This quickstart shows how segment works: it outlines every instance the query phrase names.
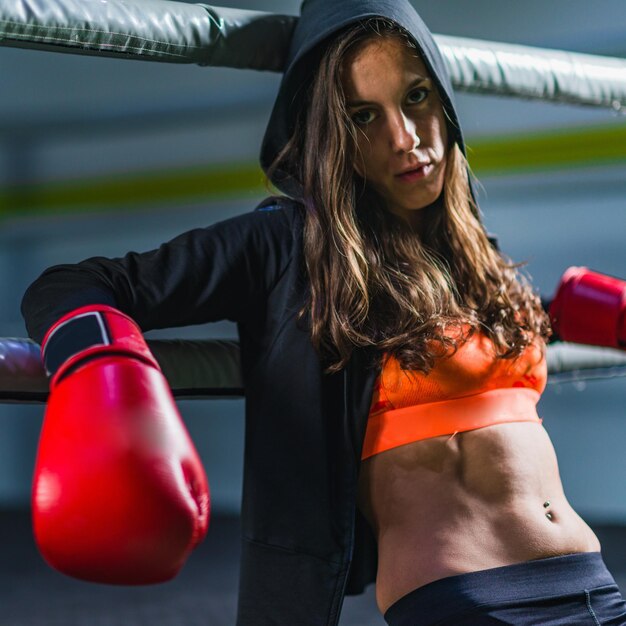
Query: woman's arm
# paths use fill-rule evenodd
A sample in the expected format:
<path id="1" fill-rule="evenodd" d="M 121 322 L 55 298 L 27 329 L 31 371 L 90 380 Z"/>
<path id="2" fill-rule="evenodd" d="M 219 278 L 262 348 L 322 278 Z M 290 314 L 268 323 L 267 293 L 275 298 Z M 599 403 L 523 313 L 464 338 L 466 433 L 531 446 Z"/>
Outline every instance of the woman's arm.
<path id="1" fill-rule="evenodd" d="M 40 344 L 48 329 L 65 314 L 82 306 L 100 304 L 117 308 L 135 320 L 143 330 L 196 324 L 225 319 L 240 322 L 255 312 L 256 306 L 282 273 L 290 258 L 295 208 L 283 207 L 272 210 L 257 211 L 227 220 L 206 228 L 189 231 L 151 251 L 142 253 L 131 252 L 121 258 L 94 257 L 76 264 L 54 266 L 46 270 L 26 291 L 22 304 L 22 311 L 29 335 Z"/>
<path id="2" fill-rule="evenodd" d="M 202 465 L 161 371 L 134 319 L 145 329 L 190 324 L 226 318 L 240 322 L 256 313 L 288 262 L 291 240 L 287 211 L 279 209 L 241 216 L 205 229 L 192 230 L 148 253 L 130 253 L 119 259 L 93 258 L 78 264 L 51 267 L 28 289 L 22 304 L 30 334 L 42 344 L 43 361 L 52 378 L 34 474 L 32 509 L 36 543 L 47 562 L 62 572 L 82 579 L 117 584 L 147 584 L 172 579 L 207 532 L 210 506 L 208 484 Z"/>

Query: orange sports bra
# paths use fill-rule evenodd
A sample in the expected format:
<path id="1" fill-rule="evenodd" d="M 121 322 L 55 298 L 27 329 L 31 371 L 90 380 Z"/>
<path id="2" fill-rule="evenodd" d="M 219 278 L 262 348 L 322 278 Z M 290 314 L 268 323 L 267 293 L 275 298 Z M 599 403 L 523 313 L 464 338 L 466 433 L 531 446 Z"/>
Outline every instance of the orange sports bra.
<path id="1" fill-rule="evenodd" d="M 525 421 L 542 422 L 536 411 L 536 405 L 547 383 L 547 367 L 545 357 L 545 343 L 539 338 L 529 345 L 517 359 L 497 359 L 493 342 L 483 334 L 476 332 L 462 344 L 452 356 L 438 360 L 428 375 L 415 371 L 402 370 L 396 358 L 387 358 L 375 385 L 362 452 L 363 459 L 396 447 L 420 440 L 472 430 L 499 423 Z"/>

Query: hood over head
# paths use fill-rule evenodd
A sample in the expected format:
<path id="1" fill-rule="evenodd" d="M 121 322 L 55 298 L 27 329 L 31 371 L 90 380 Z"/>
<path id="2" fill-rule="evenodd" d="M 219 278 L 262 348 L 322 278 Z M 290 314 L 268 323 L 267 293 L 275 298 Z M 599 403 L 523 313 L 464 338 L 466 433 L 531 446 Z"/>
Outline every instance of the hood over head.
<path id="1" fill-rule="evenodd" d="M 452 86 L 443 58 L 429 30 L 408 0 L 304 0 L 301 9 L 301 16 L 295 28 L 286 63 L 286 68 L 262 144 L 260 162 L 266 172 L 292 135 L 298 110 L 302 105 L 301 96 L 309 83 L 332 36 L 355 22 L 372 17 L 381 17 L 392 21 L 407 31 L 415 42 L 418 51 L 438 88 L 447 117 L 449 135 L 465 153 L 464 142 L 455 108 Z M 278 168 L 272 175 L 272 183 L 288 195 L 296 197 L 300 196 L 300 183 L 292 178 L 289 173 Z"/>

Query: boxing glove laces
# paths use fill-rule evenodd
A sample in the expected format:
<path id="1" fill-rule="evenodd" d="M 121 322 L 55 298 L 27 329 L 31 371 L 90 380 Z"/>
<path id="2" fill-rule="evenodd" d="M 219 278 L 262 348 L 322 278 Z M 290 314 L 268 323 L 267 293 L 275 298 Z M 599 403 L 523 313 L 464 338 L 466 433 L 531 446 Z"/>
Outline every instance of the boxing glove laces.
<path id="1" fill-rule="evenodd" d="M 210 502 L 207 480 L 198 455 L 181 418 L 168 385 L 136 322 L 112 307 L 100 305 L 79 308 L 61 318 L 49 329 L 41 345 L 44 364 L 51 376 L 50 393 L 40 437 L 33 483 L 32 504 L 34 534 L 39 550 L 49 564 L 65 574 L 90 581 L 117 584 L 145 584 L 162 582 L 174 577 L 208 530 Z"/>
<path id="2" fill-rule="evenodd" d="M 585 344 L 626 349 L 626 281 L 592 271 L 585 267 L 571 267 L 563 274 L 549 309 L 553 329 L 561 340 Z"/>

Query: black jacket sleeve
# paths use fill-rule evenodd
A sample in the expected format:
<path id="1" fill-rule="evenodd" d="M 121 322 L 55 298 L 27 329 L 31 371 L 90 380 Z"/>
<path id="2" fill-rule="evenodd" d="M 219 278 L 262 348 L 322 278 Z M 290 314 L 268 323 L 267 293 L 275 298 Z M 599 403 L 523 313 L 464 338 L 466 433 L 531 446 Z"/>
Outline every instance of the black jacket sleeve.
<path id="1" fill-rule="evenodd" d="M 93 257 L 77 264 L 53 266 L 45 271 L 27 290 L 22 302 L 22 311 L 30 337 L 40 343 L 49 327 L 64 314 L 80 306 L 91 304 L 106 304 L 117 308 L 132 317 L 144 330 L 197 324 L 226 319 L 241 323 L 251 315 L 287 266 L 291 254 L 295 213 L 295 207 L 277 205 L 224 221 L 209 227 L 189 231 L 162 245 L 158 249 L 143 253 L 131 252 L 121 258 Z"/>

